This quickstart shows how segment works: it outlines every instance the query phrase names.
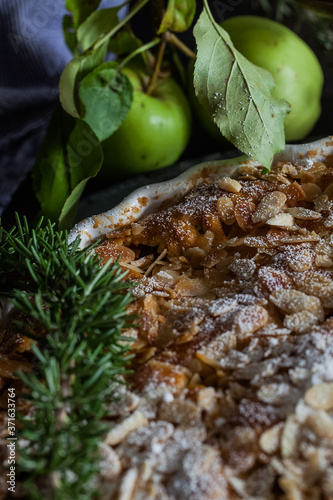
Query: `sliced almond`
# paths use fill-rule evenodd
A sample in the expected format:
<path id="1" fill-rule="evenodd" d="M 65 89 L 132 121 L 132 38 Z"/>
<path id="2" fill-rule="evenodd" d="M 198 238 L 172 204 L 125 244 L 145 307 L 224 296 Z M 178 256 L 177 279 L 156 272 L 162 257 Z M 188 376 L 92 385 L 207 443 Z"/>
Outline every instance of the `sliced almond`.
<path id="1" fill-rule="evenodd" d="M 312 267 L 313 260 L 313 256 L 311 252 L 308 248 L 300 248 L 291 254 L 289 252 L 286 257 L 289 268 L 296 272 L 300 272 L 308 270 Z"/>
<path id="2" fill-rule="evenodd" d="M 118 444 L 131 432 L 137 429 L 142 426 L 146 426 L 148 423 L 147 417 L 142 413 L 138 409 L 132 414 L 123 420 L 118 424 L 115 425 L 108 433 L 105 439 L 105 443 L 111 446 L 114 446 Z"/>
<path id="3" fill-rule="evenodd" d="M 322 194 L 321 188 L 316 184 L 314 183 L 304 183 L 306 184 L 302 184 L 303 191 L 305 192 L 306 197 L 306 201 L 312 202 Z"/>
<path id="4" fill-rule="evenodd" d="M 283 322 L 283 326 L 289 329 L 298 334 L 302 334 L 307 333 L 311 331 L 312 327 L 318 323 L 318 317 L 312 313 L 308 311 L 303 311 L 295 313 L 288 315 L 286 315 Z"/>
<path id="5" fill-rule="evenodd" d="M 289 208 L 289 213 L 294 217 L 297 219 L 304 220 L 315 220 L 320 218 L 321 216 L 318 212 L 302 207 L 291 207 L 293 208 Z"/>
<path id="6" fill-rule="evenodd" d="M 235 217 L 233 201 L 227 196 L 221 196 L 217 201 L 217 208 L 222 221 L 228 225 L 230 225 L 234 223 L 236 219 Z"/>
<path id="7" fill-rule="evenodd" d="M 288 213 L 280 213 L 271 218 L 266 221 L 266 224 L 283 228 L 289 228 L 293 227 L 294 223 L 294 219 L 292 215 Z"/>
<path id="8" fill-rule="evenodd" d="M 266 325 L 268 321 L 268 312 L 264 307 L 255 305 L 251 306 L 244 307 L 237 316 L 234 325 L 234 329 L 237 334 L 241 334 L 245 335 L 250 334 L 258 330 L 262 327 Z"/>
<path id="9" fill-rule="evenodd" d="M 333 439 L 333 419 L 324 411 L 321 410 L 309 415 L 307 419 L 307 423 L 311 429 L 318 437 L 331 440 Z"/>
<path id="10" fill-rule="evenodd" d="M 176 284 L 175 289 L 176 293 L 181 296 L 188 297 L 197 297 L 205 295 L 211 293 L 211 289 L 208 283 L 204 279 L 200 278 L 195 278 L 191 279 L 189 278 L 185 278 L 180 281 Z"/>
<path id="11" fill-rule="evenodd" d="M 298 289 L 319 298 L 321 301 L 324 307 L 333 308 L 333 280 L 317 271 L 312 272 L 304 275 L 297 275 L 293 277 L 297 285 Z"/>
<path id="12" fill-rule="evenodd" d="M 323 194 L 328 196 L 332 201 L 333 198 L 333 182 L 329 184 L 325 189 Z"/>
<path id="13" fill-rule="evenodd" d="M 286 201 L 286 205 L 290 207 L 296 206 L 298 202 L 306 199 L 306 196 L 301 186 L 298 182 L 294 181 L 289 185 L 282 188 L 283 193 L 286 194 L 287 199 Z"/>
<path id="14" fill-rule="evenodd" d="M 308 389 L 305 395 L 305 402 L 314 409 L 331 410 L 333 407 L 333 382 L 324 382 L 319 384 L 315 385 Z"/>
<path id="15" fill-rule="evenodd" d="M 275 453 L 279 449 L 280 443 L 281 433 L 282 435 L 283 424 L 278 424 L 268 429 L 262 433 L 259 439 L 259 445 L 262 450 L 266 453 L 270 455 Z"/>
<path id="16" fill-rule="evenodd" d="M 299 172 L 298 168 L 294 165 L 290 163 L 286 163 L 286 164 L 279 166 L 279 170 L 280 169 L 282 173 L 286 174 L 293 178 L 298 178 L 299 176 Z"/>
<path id="17" fill-rule="evenodd" d="M 321 267 L 328 268 L 333 266 L 333 260 L 329 255 L 325 254 L 320 254 L 315 257 L 315 264 L 317 267 Z"/>
<path id="18" fill-rule="evenodd" d="M 323 195 L 318 196 L 314 201 L 314 205 L 315 211 L 320 212 L 326 211 L 330 211 L 332 208 L 332 202 L 329 198 L 328 196 L 323 194 Z"/>
<path id="19" fill-rule="evenodd" d="M 252 217 L 254 212 L 256 208 L 256 205 L 250 201 L 244 200 L 240 200 L 242 201 L 237 202 L 235 206 L 235 215 L 237 223 L 243 231 L 248 232 L 252 230 L 254 226 Z"/>
<path id="20" fill-rule="evenodd" d="M 290 290 L 277 290 L 273 292 L 270 296 L 270 301 L 285 313 L 290 314 L 298 313 L 304 311 L 310 312 L 318 317 L 322 321 L 324 318 L 324 312 L 320 301 L 317 297 L 308 295 L 304 293 L 297 290 L 292 289 Z"/>
<path id="21" fill-rule="evenodd" d="M 185 255 L 191 263 L 193 266 L 198 267 L 200 266 L 206 257 L 206 253 L 205 252 L 202 248 L 198 247 L 192 247 L 185 250 Z"/>
<path id="22" fill-rule="evenodd" d="M 252 216 L 252 222 L 257 223 L 266 221 L 279 213 L 285 203 L 287 198 L 285 194 L 279 191 L 275 191 L 268 194 L 263 197 L 256 210 Z"/>
<path id="23" fill-rule="evenodd" d="M 287 419 L 285 426 L 282 433 L 281 444 L 281 450 L 283 458 L 288 458 L 294 455 L 298 452 L 298 446 L 299 432 L 300 428 L 299 423 L 295 415 L 290 415 Z"/>
<path id="24" fill-rule="evenodd" d="M 301 172 L 301 178 L 302 182 L 312 182 L 317 183 L 321 178 L 327 171 L 327 166 L 323 163 L 319 161 L 315 161 L 311 167 L 308 167 Z"/>
<path id="25" fill-rule="evenodd" d="M 238 193 L 241 191 L 242 187 L 240 183 L 236 180 L 229 177 L 223 177 L 219 179 L 218 180 L 218 184 L 221 189 L 228 192 L 234 193 Z"/>

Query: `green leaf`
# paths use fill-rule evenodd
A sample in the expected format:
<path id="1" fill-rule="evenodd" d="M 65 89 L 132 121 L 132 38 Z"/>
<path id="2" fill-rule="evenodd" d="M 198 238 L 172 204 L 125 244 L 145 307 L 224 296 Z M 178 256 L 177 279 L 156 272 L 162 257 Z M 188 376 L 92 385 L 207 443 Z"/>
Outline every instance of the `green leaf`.
<path id="1" fill-rule="evenodd" d="M 92 47 L 97 40 L 105 35 L 118 25 L 119 22 L 118 15 L 121 6 L 106 9 L 102 9 L 92 13 L 79 27 L 77 30 L 77 36 L 79 45 L 81 50 L 85 51 Z"/>
<path id="2" fill-rule="evenodd" d="M 289 104 L 285 101 L 272 98 L 271 93 L 274 88 L 274 80 L 269 72 L 251 63 L 235 49 L 228 33 L 215 22 L 207 8 L 205 7 L 194 29 L 194 33 L 197 44 L 197 58 L 194 71 L 194 84 L 197 97 L 200 102 L 210 113 L 214 121 L 218 126 L 222 134 L 240 150 L 256 160 L 269 170 L 274 154 L 284 149 L 285 144 L 284 127 L 284 118 L 290 110 Z"/>
<path id="3" fill-rule="evenodd" d="M 64 38 L 68 47 L 74 55 L 76 55 L 77 43 L 76 31 L 74 27 L 74 22 L 73 17 L 69 15 L 65 15 L 63 18 L 63 26 L 62 24 L 63 30 Z"/>
<path id="4" fill-rule="evenodd" d="M 93 131 L 86 122 L 78 119 L 70 135 L 66 148 L 70 174 L 70 186 L 73 190 L 81 181 L 94 176 L 98 173 L 103 159 L 103 155 L 100 142 Z"/>
<path id="5" fill-rule="evenodd" d="M 72 227 L 76 213 L 77 205 L 88 180 L 97 175 L 103 160 L 103 154 L 100 142 L 87 123 L 81 120 L 76 120 L 75 126 L 70 135 L 66 148 L 70 174 L 70 186 L 71 192 L 64 202 L 58 215 L 59 219 L 58 224 L 60 229 L 68 229 Z"/>
<path id="6" fill-rule="evenodd" d="M 74 222 L 77 209 L 78 202 L 83 192 L 87 182 L 88 178 L 78 184 L 73 190 L 66 200 L 62 208 L 58 221 L 58 226 L 60 230 L 69 229 L 73 226 L 73 222 Z"/>
<path id="7" fill-rule="evenodd" d="M 191 26 L 195 14 L 196 6 L 196 0 L 168 0 L 167 8 L 160 25 L 158 32 L 158 34 L 161 34 L 168 30 L 175 32 L 182 32 L 187 30 Z"/>
<path id="8" fill-rule="evenodd" d="M 132 85 L 126 75 L 122 74 L 117 70 L 118 64 L 114 62 L 107 62 L 97 68 L 83 79 L 79 92 L 79 96 L 85 110 L 83 118 L 90 126 L 101 142 L 109 137 L 120 127 L 127 115 L 130 109 L 133 97 L 133 92 Z"/>
<path id="9" fill-rule="evenodd" d="M 135 36 L 130 27 L 128 25 L 116 34 L 116 36 L 112 37 L 108 45 L 108 50 L 112 53 L 118 56 L 126 55 L 132 52 L 141 46 L 142 46 L 141 40 Z"/>
<path id="10" fill-rule="evenodd" d="M 74 21 L 74 25 L 76 29 L 93 11 L 95 11 L 99 6 L 101 0 L 66 0 L 66 9 L 73 13 Z"/>
<path id="11" fill-rule="evenodd" d="M 80 116 L 77 104 L 76 94 L 79 83 L 82 78 L 92 70 L 98 66 L 104 61 L 107 49 L 107 40 L 97 49 L 74 58 L 67 64 L 62 73 L 60 78 L 59 89 L 60 102 L 64 110 L 72 116 L 78 119 Z"/>
<path id="12" fill-rule="evenodd" d="M 52 118 L 44 141 L 40 149 L 32 172 L 33 186 L 36 196 L 40 203 L 42 211 L 45 216 L 53 221 L 57 219 L 70 190 L 69 183 L 69 176 L 66 165 L 63 137 L 63 112 L 60 106 L 56 108 Z"/>

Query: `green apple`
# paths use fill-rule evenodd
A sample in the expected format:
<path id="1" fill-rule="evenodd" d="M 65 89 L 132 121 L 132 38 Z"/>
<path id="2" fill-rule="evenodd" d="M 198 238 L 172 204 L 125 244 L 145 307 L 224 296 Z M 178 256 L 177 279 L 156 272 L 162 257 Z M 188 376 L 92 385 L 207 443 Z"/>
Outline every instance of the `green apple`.
<path id="1" fill-rule="evenodd" d="M 189 103 L 179 85 L 170 77 L 158 83 L 151 96 L 144 93 L 144 85 L 147 75 L 140 66 L 133 65 L 123 70 L 130 80 L 133 86 L 133 100 L 131 108 L 124 122 L 116 132 L 102 143 L 104 155 L 104 161 L 99 176 L 112 179 L 123 177 L 129 174 L 144 172 L 164 167 L 176 162 L 185 149 L 190 138 L 192 121 Z"/>
<path id="2" fill-rule="evenodd" d="M 237 16 L 224 21 L 221 25 L 229 34 L 236 49 L 244 55 L 251 62 L 268 70 L 274 78 L 276 86 L 272 94 L 274 97 L 284 99 L 291 104 L 291 112 L 285 117 L 285 132 L 287 142 L 304 138 L 312 129 L 321 114 L 321 97 L 323 82 L 323 73 L 319 62 L 314 53 L 306 43 L 290 29 L 279 23 L 266 18 L 253 16 Z"/>
<path id="3" fill-rule="evenodd" d="M 291 112 L 285 117 L 285 132 L 287 141 L 303 139 L 312 129 L 321 113 L 321 106 L 320 102 L 323 83 L 323 73 L 319 61 L 308 45 L 292 31 L 280 23 L 262 17 L 250 16 L 237 16 L 229 19 L 220 25 L 228 32 L 237 50 L 243 54 L 249 61 L 270 71 L 275 80 L 276 86 L 273 92 L 273 96 L 288 101 L 291 105 Z M 195 114 L 206 131 L 214 138 L 223 144 L 225 140 L 217 127 L 210 117 L 209 113 L 199 102 L 195 95 L 193 85 L 193 63 L 189 64 L 189 96 Z"/>

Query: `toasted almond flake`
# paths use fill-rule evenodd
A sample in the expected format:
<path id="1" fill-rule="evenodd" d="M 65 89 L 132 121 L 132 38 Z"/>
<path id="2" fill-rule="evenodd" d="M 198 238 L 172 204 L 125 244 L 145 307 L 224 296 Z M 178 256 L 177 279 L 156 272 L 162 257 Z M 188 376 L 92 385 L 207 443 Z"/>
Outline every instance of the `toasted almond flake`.
<path id="1" fill-rule="evenodd" d="M 292 182 L 283 175 L 276 173 L 270 173 L 263 176 L 263 178 L 269 182 L 274 183 L 274 184 L 279 182 L 283 184 L 288 185 Z"/>
<path id="2" fill-rule="evenodd" d="M 125 472 L 121 482 L 118 495 L 116 500 L 134 500 L 135 491 L 137 483 L 139 479 L 139 472 L 137 468 L 132 468 Z"/>
<path id="3" fill-rule="evenodd" d="M 148 419 L 143 413 L 137 410 L 127 418 L 123 420 L 118 424 L 115 425 L 107 434 L 105 439 L 105 443 L 111 446 L 114 446 L 118 444 L 131 432 L 137 429 L 142 426 L 146 426 L 148 423 Z"/>
<path id="4" fill-rule="evenodd" d="M 234 204 L 232 200 L 227 196 L 221 196 L 217 201 L 217 209 L 221 218 L 221 219 L 225 224 L 230 225 L 234 223 L 236 219 L 235 217 L 234 208 Z"/>
<path id="5" fill-rule="evenodd" d="M 328 211 L 332 209 L 332 202 L 327 195 L 319 195 L 314 201 L 314 207 L 315 211 L 319 212 Z"/>
<path id="6" fill-rule="evenodd" d="M 180 280 L 175 287 L 175 292 L 181 296 L 188 297 L 197 297 L 205 295 L 211 293 L 211 289 L 208 283 L 204 279 L 200 278 L 195 278 L 193 279 L 187 278 Z"/>
<path id="7" fill-rule="evenodd" d="M 235 213 L 236 221 L 239 226 L 243 231 L 247 232 L 252 230 L 254 226 L 252 220 L 252 216 L 256 208 L 256 205 L 250 201 L 241 200 L 236 203 L 235 208 Z"/>
<path id="8" fill-rule="evenodd" d="M 319 410 L 309 415 L 307 419 L 307 423 L 311 429 L 315 434 L 321 438 L 332 440 L 333 438 L 333 420 L 324 410 Z"/>
<path id="9" fill-rule="evenodd" d="M 200 410 L 198 406 L 193 402 L 189 400 L 184 400 L 176 399 L 170 402 L 163 402 L 159 410 L 159 419 L 179 425 L 186 425 L 193 426 L 199 424 L 200 414 Z"/>
<path id="10" fill-rule="evenodd" d="M 286 258 L 289 268 L 296 272 L 300 272 L 308 270 L 312 267 L 313 257 L 311 251 L 307 248 L 300 248 L 291 254 L 287 254 Z"/>
<path id="11" fill-rule="evenodd" d="M 328 196 L 328 198 L 332 200 L 333 198 L 333 182 L 329 184 L 325 189 L 323 194 Z"/>
<path id="12" fill-rule="evenodd" d="M 201 410 L 210 411 L 212 410 L 217 401 L 217 394 L 214 388 L 212 387 L 207 387 L 202 389 L 198 392 L 197 399 L 197 403 Z"/>
<path id="13" fill-rule="evenodd" d="M 121 464 L 118 456 L 116 452 L 109 446 L 105 443 L 99 443 L 99 450 L 101 455 L 100 470 L 100 474 L 103 480 L 110 480 L 114 479 L 118 476 L 121 471 Z"/>
<path id="14" fill-rule="evenodd" d="M 289 228 L 293 227 L 294 223 L 294 219 L 292 215 L 288 213 L 280 213 L 271 218 L 266 221 L 266 224 L 273 226 L 275 226 L 285 228 Z"/>
<path id="15" fill-rule="evenodd" d="M 333 382 L 325 382 L 315 385 L 308 389 L 305 395 L 305 402 L 311 407 L 316 409 L 331 410 L 333 407 Z"/>
<path id="16" fill-rule="evenodd" d="M 268 320 L 268 313 L 266 309 L 261 306 L 253 305 L 255 306 L 248 306 L 243 309 L 239 313 L 236 318 L 233 326 L 236 334 L 243 334 L 245 335 L 250 334 L 256 331 L 267 324 Z"/>
<path id="17" fill-rule="evenodd" d="M 223 177 L 219 179 L 218 180 L 218 184 L 221 189 L 228 192 L 234 193 L 238 193 L 241 191 L 242 187 L 240 183 L 236 180 L 229 177 Z"/>
<path id="18" fill-rule="evenodd" d="M 297 454 L 298 448 L 298 443 L 300 426 L 296 416 L 292 415 L 287 418 L 286 423 L 282 432 L 281 445 L 282 458 L 288 458 L 292 456 Z"/>
<path id="19" fill-rule="evenodd" d="M 297 219 L 304 220 L 313 220 L 318 219 L 322 216 L 317 212 L 306 208 L 300 207 L 293 207 L 288 209 L 290 214 Z"/>
<path id="20" fill-rule="evenodd" d="M 157 350 L 157 348 L 155 347 L 147 347 L 149 348 L 145 348 L 140 351 L 136 353 L 136 357 L 135 358 L 136 360 L 139 364 L 143 364 L 148 360 L 152 358 Z"/>
<path id="21" fill-rule="evenodd" d="M 326 219 L 324 222 L 325 227 L 329 228 L 333 228 L 333 214 L 331 213 Z"/>
<path id="22" fill-rule="evenodd" d="M 256 177 L 258 173 L 258 168 L 252 165 L 241 165 L 237 170 L 237 176 L 247 176 Z"/>
<path id="23" fill-rule="evenodd" d="M 300 176 L 299 171 L 299 170 L 296 165 L 294 165 L 290 163 L 285 163 L 287 164 L 281 165 L 280 164 L 279 169 L 281 169 L 281 172 L 288 175 L 293 178 L 297 178 Z"/>
<path id="24" fill-rule="evenodd" d="M 306 201 L 312 202 L 322 194 L 322 190 L 321 189 L 317 184 L 313 183 L 306 183 L 301 185 L 306 195 Z"/>
<path id="25" fill-rule="evenodd" d="M 280 239 L 279 244 L 291 244 L 300 243 L 313 242 L 320 241 L 320 236 L 316 233 L 313 231 L 310 233 L 305 232 L 303 236 L 302 234 L 299 235 L 293 235 L 285 236 Z"/>
<path id="26" fill-rule="evenodd" d="M 276 215 L 280 212 L 287 199 L 286 195 L 279 191 L 275 191 L 268 194 L 263 197 L 256 210 L 252 216 L 252 221 L 255 223 L 264 222 Z"/>
<path id="27" fill-rule="evenodd" d="M 298 313 L 304 311 L 310 312 L 314 315 L 317 316 L 320 321 L 323 321 L 324 317 L 324 313 L 322 305 L 320 301 L 317 297 L 308 295 L 304 293 L 297 290 L 292 289 L 290 290 L 277 290 L 272 293 L 269 298 L 271 302 L 284 312 L 288 314 Z"/>
<path id="28" fill-rule="evenodd" d="M 304 311 L 286 315 L 283 322 L 283 326 L 289 329 L 298 334 L 302 334 L 307 333 L 311 331 L 312 327 L 318 323 L 318 317 L 312 313 L 308 311 Z"/>
<path id="29" fill-rule="evenodd" d="M 308 293 L 317 297 L 321 300 L 323 307 L 333 308 L 333 280 L 317 271 L 312 272 L 304 275 L 296 275 L 294 279 L 299 290 Z"/>
<path id="30" fill-rule="evenodd" d="M 134 223 L 136 222 L 132 223 L 132 233 L 133 235 L 137 235 L 141 233 L 144 229 L 144 225 L 143 227 L 140 223 Z"/>
<path id="31" fill-rule="evenodd" d="M 301 178 L 302 182 L 318 182 L 321 178 L 327 171 L 327 168 L 325 164 L 320 161 L 315 161 L 311 167 L 309 168 L 304 169 L 301 173 Z"/>
<path id="32" fill-rule="evenodd" d="M 186 332 L 184 333 L 180 336 L 175 339 L 175 344 L 179 345 L 180 344 L 184 344 L 191 341 L 194 337 L 200 330 L 199 326 L 193 325 L 192 325 L 190 329 Z"/>
<path id="33" fill-rule="evenodd" d="M 259 445 L 262 450 L 266 453 L 270 455 L 275 453 L 279 450 L 281 436 L 283 428 L 283 424 L 280 423 L 270 428 L 262 433 L 259 439 Z"/>
<path id="34" fill-rule="evenodd" d="M 198 359 L 207 365 L 214 368 L 221 368 L 221 366 L 219 362 L 206 356 L 206 355 L 201 352 L 197 352 L 196 355 Z"/>
<path id="35" fill-rule="evenodd" d="M 145 276 L 148 276 L 154 268 L 167 254 L 167 248 L 165 248 L 162 252 L 148 268 L 145 273 Z"/>
<path id="36" fill-rule="evenodd" d="M 193 247 L 185 250 L 185 254 L 188 259 L 192 264 L 193 266 L 198 267 L 200 266 L 206 257 L 206 253 L 202 248 L 198 247 Z"/>
<path id="37" fill-rule="evenodd" d="M 333 259 L 329 256 L 326 254 L 320 254 L 315 257 L 315 265 L 318 267 L 325 267 L 323 268 L 332 267 L 333 265 Z"/>

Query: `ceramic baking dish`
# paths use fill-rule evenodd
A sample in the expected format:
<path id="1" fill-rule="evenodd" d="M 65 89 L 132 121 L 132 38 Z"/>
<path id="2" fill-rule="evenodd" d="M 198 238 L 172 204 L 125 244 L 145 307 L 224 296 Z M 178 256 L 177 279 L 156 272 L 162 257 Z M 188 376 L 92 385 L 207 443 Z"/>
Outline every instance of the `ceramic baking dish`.
<path id="1" fill-rule="evenodd" d="M 165 204 L 176 201 L 187 193 L 192 188 L 208 180 L 212 180 L 222 176 L 233 176 L 239 166 L 243 164 L 249 164 L 258 165 L 258 163 L 245 155 L 235 158 L 201 163 L 189 169 L 180 175 L 168 181 L 144 186 L 137 189 L 130 194 L 118 205 L 101 214 L 93 215 L 83 220 L 74 226 L 69 235 L 69 240 L 73 241 L 79 234 L 81 238 L 81 248 L 113 231 L 115 228 L 123 226 L 159 209 Z M 285 150 L 274 157 L 273 165 L 279 162 L 295 162 L 306 167 L 311 165 L 329 155 L 333 154 L 333 135 L 316 141 L 299 145 L 286 145 Z M 110 208 L 112 205 L 112 199 L 110 199 Z"/>

